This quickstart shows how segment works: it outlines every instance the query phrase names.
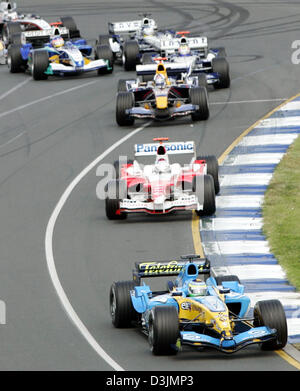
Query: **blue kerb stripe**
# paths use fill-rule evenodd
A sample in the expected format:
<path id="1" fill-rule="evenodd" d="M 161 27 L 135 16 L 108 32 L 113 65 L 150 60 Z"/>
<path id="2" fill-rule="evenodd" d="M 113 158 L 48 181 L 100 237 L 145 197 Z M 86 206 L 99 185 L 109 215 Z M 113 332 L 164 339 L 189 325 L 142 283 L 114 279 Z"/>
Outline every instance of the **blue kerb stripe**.
<path id="1" fill-rule="evenodd" d="M 221 241 L 238 241 L 242 240 L 253 241 L 265 241 L 266 239 L 264 235 L 263 236 L 262 231 L 255 232 L 247 231 L 238 231 L 234 232 L 220 231 L 203 231 L 202 236 L 201 234 L 202 239 L 204 242 Z"/>
<path id="2" fill-rule="evenodd" d="M 262 195 L 266 192 L 267 186 L 255 186 L 251 187 L 247 186 L 225 186 L 221 187 L 219 195 Z"/>
<path id="3" fill-rule="evenodd" d="M 253 209 L 249 210 L 243 209 L 236 210 L 220 209 L 218 208 L 215 214 L 215 217 L 262 217 L 262 213 L 261 209 Z"/>
<path id="4" fill-rule="evenodd" d="M 288 336 L 288 341 L 290 344 L 299 343 L 300 341 L 300 334 L 296 335 L 292 335 Z"/>
<path id="5" fill-rule="evenodd" d="M 215 254 L 207 256 L 211 262 L 212 267 L 215 266 L 230 266 L 253 265 L 273 265 L 278 263 L 276 259 L 273 255 L 269 254 L 265 254 L 255 255 L 251 254 L 247 255 L 248 254 L 242 255 L 241 254 L 235 255 L 224 255 Z"/>
<path id="6" fill-rule="evenodd" d="M 275 170 L 276 164 L 261 164 L 255 165 L 251 164 L 253 165 L 236 165 L 230 166 L 232 165 L 226 165 L 220 166 L 220 167 L 219 171 L 220 175 L 231 174 L 253 173 L 271 173 Z"/>
<path id="7" fill-rule="evenodd" d="M 290 145 L 258 145 L 256 146 L 238 146 L 234 148 L 232 152 L 229 156 L 236 155 L 246 154 L 267 153 L 285 153 Z"/>
<path id="8" fill-rule="evenodd" d="M 253 129 L 249 135 L 254 136 L 276 134 L 283 134 L 287 133 L 298 134 L 300 133 L 300 126 L 296 127 L 298 128 L 276 128 L 272 127 L 268 128 L 257 128 Z"/>
<path id="9" fill-rule="evenodd" d="M 299 116 L 299 121 L 300 119 L 300 110 L 279 110 L 275 112 L 269 117 L 267 118 L 282 118 L 291 117 L 295 117 Z"/>

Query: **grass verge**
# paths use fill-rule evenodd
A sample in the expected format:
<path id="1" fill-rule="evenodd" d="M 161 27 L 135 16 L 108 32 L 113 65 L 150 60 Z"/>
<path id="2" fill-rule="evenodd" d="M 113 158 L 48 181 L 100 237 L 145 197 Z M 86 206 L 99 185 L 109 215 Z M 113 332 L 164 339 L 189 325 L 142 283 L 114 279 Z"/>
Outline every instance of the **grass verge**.
<path id="1" fill-rule="evenodd" d="M 264 198 L 263 211 L 264 225 L 263 230 L 268 240 L 272 252 L 280 264 L 284 269 L 290 282 L 300 291 L 300 137 L 298 137 L 290 147 L 288 151 L 276 168 L 273 176 Z"/>

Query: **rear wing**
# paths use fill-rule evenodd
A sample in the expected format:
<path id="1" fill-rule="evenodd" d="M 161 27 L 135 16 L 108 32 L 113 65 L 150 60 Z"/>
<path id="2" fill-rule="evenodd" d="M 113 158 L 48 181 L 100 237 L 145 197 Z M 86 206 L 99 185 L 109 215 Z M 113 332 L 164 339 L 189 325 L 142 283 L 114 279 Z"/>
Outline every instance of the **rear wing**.
<path id="1" fill-rule="evenodd" d="M 50 41 L 51 37 L 58 35 L 65 39 L 69 39 L 69 30 L 65 27 L 53 27 L 51 28 L 42 30 L 32 31 L 26 31 L 21 33 L 21 41 L 23 44 L 28 43 L 28 42 L 33 43 L 38 41 L 39 43 L 42 42 L 46 43 Z"/>
<path id="2" fill-rule="evenodd" d="M 157 277 L 170 276 L 176 276 L 190 263 L 196 264 L 198 267 L 198 274 L 210 274 L 210 261 L 206 258 L 200 258 L 200 256 L 194 256 L 193 258 L 189 258 L 189 260 L 185 260 L 184 258 L 177 260 L 157 261 L 159 262 L 152 261 L 138 262 L 135 263 L 135 268 L 133 271 L 133 279 L 140 281 L 141 278 Z"/>
<path id="3" fill-rule="evenodd" d="M 149 38 L 149 43 L 150 43 L 156 48 L 162 51 L 177 51 L 180 46 L 183 42 L 187 44 L 188 45 L 190 49 L 195 50 L 200 49 L 204 49 L 208 47 L 208 42 L 207 37 L 202 36 L 204 37 L 182 37 L 167 39 L 164 38 L 160 39 L 155 38 L 157 37 L 151 38 Z"/>
<path id="4" fill-rule="evenodd" d="M 119 34 L 134 33 L 138 31 L 144 26 L 145 26 L 145 21 L 143 20 L 132 20 L 134 21 L 114 22 L 109 22 L 108 25 L 108 30 L 110 34 Z M 148 23 L 146 25 L 155 28 L 153 29 L 157 29 L 157 25 L 155 21 L 152 19 L 147 19 Z"/>
<path id="5" fill-rule="evenodd" d="M 157 150 L 160 145 L 163 145 L 166 149 L 168 155 L 173 154 L 195 154 L 195 145 L 194 141 L 184 141 L 182 142 L 165 142 L 162 144 L 156 143 L 140 144 L 136 144 L 135 147 L 135 156 L 152 156 L 157 154 Z"/>
<path id="6" fill-rule="evenodd" d="M 190 66 L 186 63 L 181 63 L 171 62 L 173 63 L 164 62 L 164 66 L 167 72 L 168 77 L 173 75 L 173 76 L 177 75 L 181 73 L 188 73 L 190 70 Z M 157 68 L 157 63 L 152 63 L 154 64 L 138 65 L 136 67 L 136 72 L 138 76 L 147 75 L 155 75 Z"/>

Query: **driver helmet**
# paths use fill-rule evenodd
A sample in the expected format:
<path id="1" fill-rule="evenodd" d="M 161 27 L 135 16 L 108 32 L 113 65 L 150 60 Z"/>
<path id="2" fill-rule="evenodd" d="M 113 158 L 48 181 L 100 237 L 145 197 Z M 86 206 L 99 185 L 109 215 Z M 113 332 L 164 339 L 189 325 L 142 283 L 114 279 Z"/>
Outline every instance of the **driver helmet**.
<path id="1" fill-rule="evenodd" d="M 154 78 L 154 82 L 156 87 L 160 88 L 164 88 L 166 84 L 165 76 L 161 74 L 156 74 Z"/>
<path id="2" fill-rule="evenodd" d="M 186 56 L 190 54 L 190 49 L 188 45 L 187 44 L 183 44 L 179 47 L 178 52 L 180 56 Z"/>
<path id="3" fill-rule="evenodd" d="M 154 34 L 154 28 L 148 25 L 145 25 L 147 26 L 143 28 L 143 33 L 144 37 L 151 36 L 155 35 Z"/>
<path id="4" fill-rule="evenodd" d="M 64 39 L 62 37 L 58 36 L 56 37 L 54 37 L 51 41 L 51 45 L 55 48 L 59 48 L 63 46 L 64 46 Z"/>
<path id="5" fill-rule="evenodd" d="M 207 290 L 207 286 L 205 283 L 205 282 L 199 280 L 195 280 L 188 283 L 188 295 L 192 297 L 202 296 L 206 296 Z"/>
<path id="6" fill-rule="evenodd" d="M 170 166 L 168 162 L 165 158 L 159 158 L 156 164 L 156 169 L 159 173 L 163 173 L 170 172 Z"/>

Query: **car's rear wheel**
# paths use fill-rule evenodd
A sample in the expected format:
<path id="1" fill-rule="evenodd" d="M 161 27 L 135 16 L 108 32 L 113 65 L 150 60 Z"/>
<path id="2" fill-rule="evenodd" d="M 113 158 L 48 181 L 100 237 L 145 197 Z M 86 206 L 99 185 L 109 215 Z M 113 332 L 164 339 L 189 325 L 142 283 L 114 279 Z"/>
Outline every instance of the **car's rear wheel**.
<path id="1" fill-rule="evenodd" d="M 124 46 L 123 55 L 123 59 L 125 70 L 128 71 L 135 70 L 136 64 L 137 64 L 139 60 L 138 55 L 139 57 L 139 46 L 137 41 L 133 40 L 130 40 L 125 42 Z"/>
<path id="2" fill-rule="evenodd" d="M 8 22 L 4 25 L 2 35 L 3 36 L 3 40 L 6 46 L 10 45 L 11 44 L 16 44 L 21 43 L 16 40 L 16 42 L 14 42 L 14 38 L 15 40 L 18 35 L 19 38 L 22 31 L 22 29 L 20 23 L 16 22 Z"/>
<path id="3" fill-rule="evenodd" d="M 262 350 L 275 350 L 282 349 L 286 345 L 288 336 L 287 330 L 287 326 L 286 317 L 282 304 L 279 300 L 266 300 L 264 301 L 259 301 L 255 304 L 254 309 L 254 321 L 253 323 L 254 327 L 265 326 L 277 330 L 277 335 L 275 339 L 265 342 L 261 345 Z"/>
<path id="4" fill-rule="evenodd" d="M 205 73 L 200 73 L 198 76 L 198 86 L 199 86 L 203 87 L 207 89 L 208 85 L 206 75 Z"/>
<path id="5" fill-rule="evenodd" d="M 47 51 L 45 50 L 37 50 L 33 52 L 32 56 L 32 75 L 34 80 L 43 80 L 47 79 L 48 75 L 46 74 L 45 73 L 49 65 L 49 56 Z"/>
<path id="6" fill-rule="evenodd" d="M 60 18 L 63 26 L 67 28 L 69 30 L 69 34 L 71 39 L 78 38 L 80 38 L 80 32 L 75 21 L 74 21 L 73 17 L 69 16 L 64 16 Z"/>
<path id="7" fill-rule="evenodd" d="M 7 59 L 7 64 L 10 72 L 13 73 L 18 73 L 23 71 L 25 66 L 26 66 L 26 61 L 23 60 L 20 49 L 21 49 L 21 45 L 14 45 L 14 44 L 9 46 L 8 50 Z"/>
<path id="8" fill-rule="evenodd" d="M 212 175 L 205 175 L 201 177 L 194 177 L 193 182 L 193 188 L 200 203 L 204 204 L 203 205 L 203 210 L 196 211 L 197 216 L 209 216 L 214 214 L 216 210 L 215 195 L 214 181 Z"/>
<path id="9" fill-rule="evenodd" d="M 206 120 L 209 118 L 209 114 L 208 99 L 207 92 L 206 88 L 199 86 L 200 87 L 191 88 L 189 93 L 190 95 L 190 100 L 193 105 L 196 105 L 200 107 L 194 112 L 191 115 L 193 121 Z"/>
<path id="10" fill-rule="evenodd" d="M 179 351 L 176 345 L 177 341 L 180 336 L 179 327 L 178 312 L 174 306 L 164 306 L 157 306 L 152 309 L 149 316 L 149 330 L 148 339 L 151 351 L 155 355 L 174 355 Z"/>
<path id="11" fill-rule="evenodd" d="M 116 121 L 119 126 L 132 126 L 134 123 L 134 118 L 127 114 L 125 111 L 134 107 L 134 96 L 132 93 L 128 92 L 120 92 L 117 94 L 116 107 Z"/>
<path id="12" fill-rule="evenodd" d="M 199 156 L 195 159 L 198 160 L 205 160 L 207 165 L 207 174 L 211 175 L 212 176 L 214 180 L 215 194 L 218 194 L 220 190 L 219 177 L 219 166 L 218 161 L 216 157 L 212 155 L 207 155 L 209 156 Z"/>
<path id="13" fill-rule="evenodd" d="M 113 325 L 117 328 L 124 328 L 132 326 L 132 322 L 138 320 L 138 314 L 135 310 L 132 304 L 131 298 L 130 291 L 132 291 L 137 284 L 133 281 L 121 281 L 113 283 L 110 289 L 109 301 L 110 307 L 110 311 Z"/>
<path id="14" fill-rule="evenodd" d="M 113 53 L 111 49 L 108 45 L 100 45 L 96 47 L 95 52 L 95 58 L 96 60 L 101 59 L 107 62 L 107 68 L 103 67 L 103 68 L 98 69 L 98 75 L 110 73 L 114 72 L 113 71 L 114 62 L 113 57 Z"/>
<path id="15" fill-rule="evenodd" d="M 219 75 L 219 81 L 216 83 L 214 83 L 214 87 L 215 89 L 228 88 L 230 87 L 229 65 L 226 59 L 221 57 L 217 57 L 212 60 L 212 69 L 214 73 L 218 73 Z"/>

